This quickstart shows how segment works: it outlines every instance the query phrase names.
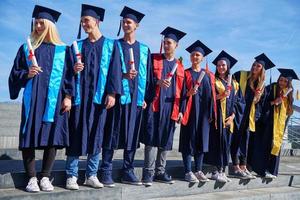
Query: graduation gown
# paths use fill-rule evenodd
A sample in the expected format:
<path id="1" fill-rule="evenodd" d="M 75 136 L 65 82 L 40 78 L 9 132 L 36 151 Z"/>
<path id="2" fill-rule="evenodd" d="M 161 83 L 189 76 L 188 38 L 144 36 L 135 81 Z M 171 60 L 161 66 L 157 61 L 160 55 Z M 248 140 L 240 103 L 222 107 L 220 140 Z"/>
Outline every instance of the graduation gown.
<path id="1" fill-rule="evenodd" d="M 211 119 L 212 115 L 213 106 L 212 101 L 212 94 L 210 81 L 208 76 L 206 74 L 202 80 L 201 84 L 198 88 L 198 92 L 192 96 L 192 102 L 191 106 L 190 113 L 183 112 L 185 115 L 190 114 L 186 125 L 181 125 L 180 133 L 179 146 L 179 152 L 192 155 L 196 153 L 208 152 L 209 140 L 209 135 L 210 125 L 209 120 Z M 197 80 L 203 69 L 199 72 L 195 72 L 192 68 L 188 68 L 185 73 L 190 73 L 192 80 L 188 80 L 186 74 L 185 79 L 185 83 L 183 98 L 183 104 L 187 105 L 188 99 L 191 97 L 186 97 L 186 94 L 189 89 L 187 86 L 187 81 L 192 81 L 192 86 L 193 88 Z"/>
<path id="2" fill-rule="evenodd" d="M 217 121 L 217 130 L 214 123 L 210 123 L 209 147 L 209 151 L 205 154 L 204 158 L 204 162 L 208 164 L 220 167 L 224 167 L 228 165 L 229 161 L 229 156 L 230 148 L 232 133 L 235 128 L 239 129 L 241 116 L 243 112 L 243 104 L 239 102 L 240 99 L 238 89 L 238 85 L 232 81 L 232 87 L 229 98 L 226 98 L 226 109 L 225 118 L 229 117 L 233 113 L 235 114 L 235 118 L 233 123 L 233 127 L 224 127 L 222 111 L 221 104 L 221 100 L 217 100 L 217 119 L 213 119 Z M 227 87 L 227 83 L 223 80 L 218 79 L 225 89 Z M 216 93 L 219 94 L 217 87 L 217 83 L 216 85 Z M 217 77 L 216 80 L 217 82 Z"/>
<path id="3" fill-rule="evenodd" d="M 280 160 L 280 145 L 277 150 L 277 155 L 274 155 L 274 125 L 275 121 L 274 120 L 274 109 L 275 105 L 271 105 L 271 101 L 274 101 L 276 98 L 276 82 L 266 87 L 266 97 L 263 106 L 263 114 L 261 120 L 262 124 L 259 128 L 254 137 L 253 142 L 253 146 L 254 146 L 253 150 L 251 166 L 253 171 L 254 171 L 259 175 L 264 176 L 266 171 L 268 171 L 272 174 L 276 176 L 278 175 L 279 164 Z M 283 135 L 288 121 L 288 116 L 286 115 L 284 120 L 281 134 Z M 280 125 L 276 123 L 276 129 L 280 130 Z M 279 107 L 281 106 L 277 106 L 277 109 L 283 109 Z M 280 112 L 279 116 L 283 114 Z M 281 140 L 282 142 L 282 137 Z"/>
<path id="4" fill-rule="evenodd" d="M 112 65 L 112 60 L 116 59 L 116 44 L 114 43 L 113 51 L 112 53 L 110 62 L 107 76 L 105 90 L 100 104 L 94 102 L 94 98 L 97 90 L 97 85 L 99 78 L 100 65 L 102 60 L 104 40 L 107 39 L 103 36 L 93 43 L 87 38 L 82 41 L 81 59 L 84 64 L 84 69 L 80 73 L 79 88 L 80 104 L 76 105 L 74 99 L 69 121 L 70 131 L 70 146 L 65 153 L 70 156 L 79 156 L 89 154 L 96 154 L 101 152 L 104 133 L 104 128 L 107 112 L 105 108 L 105 100 L 107 94 L 121 94 L 121 67 Z M 70 57 L 73 67 L 76 59 L 73 53 Z M 78 80 L 78 77 L 74 77 Z"/>
<path id="5" fill-rule="evenodd" d="M 171 84 L 169 88 L 160 88 L 159 97 L 159 111 L 154 113 L 153 108 L 153 102 L 147 107 L 144 113 L 143 118 L 140 141 L 144 144 L 148 146 L 158 147 L 167 150 L 172 150 L 174 134 L 175 130 L 175 121 L 171 118 L 173 110 L 174 101 L 175 101 L 177 73 L 175 73 L 171 80 Z M 163 66 L 161 74 L 162 78 L 166 78 L 171 71 L 177 59 L 170 61 L 166 60 L 162 54 L 163 58 Z M 157 82 L 157 78 L 155 78 L 155 83 Z"/>
<path id="6" fill-rule="evenodd" d="M 24 95 L 22 102 L 22 109 L 19 139 L 19 149 L 29 148 L 42 149 L 49 147 L 63 148 L 69 145 L 69 136 L 67 120 L 68 118 L 68 113 L 61 113 L 61 105 L 63 100 L 66 95 L 73 96 L 72 69 L 70 69 L 65 60 L 61 63 L 63 66 L 57 65 L 63 69 L 60 84 L 55 86 L 58 87 L 58 91 L 57 100 L 55 106 L 53 107 L 54 111 L 53 120 L 44 120 L 46 110 L 49 102 L 47 101 L 50 82 L 51 73 L 53 73 L 53 63 L 56 46 L 49 43 L 43 43 L 35 50 L 35 54 L 38 64 L 42 69 L 44 71 L 32 78 L 27 78 L 29 67 L 26 60 L 28 53 L 25 53 L 24 48 L 24 44 L 20 47 L 16 56 L 9 78 L 9 90 L 11 99 L 17 99 L 21 89 L 32 84 L 32 89 L 28 88 L 27 92 L 32 92 L 29 96 L 30 103 L 28 116 L 26 113 Z M 69 49 L 67 46 L 65 52 L 65 58 L 69 53 Z"/>
<path id="7" fill-rule="evenodd" d="M 251 134 L 254 133 L 249 130 L 249 120 L 251 109 L 252 104 L 255 94 L 255 92 L 251 89 L 249 81 L 248 76 L 250 72 L 243 71 L 239 71 L 234 74 L 235 78 L 240 85 L 242 95 L 245 102 L 245 107 L 243 115 L 242 114 L 241 124 L 239 129 L 235 128 L 234 133 L 232 137 L 231 152 L 238 156 L 243 156 L 247 159 L 250 164 L 251 162 L 251 157 L 253 148 L 256 148 L 252 144 L 253 138 Z M 265 96 L 264 91 L 259 102 L 255 104 L 255 110 L 254 117 L 253 121 L 255 122 L 255 127 L 258 129 L 261 125 L 260 121 L 262 114 L 262 107 Z M 247 78 L 245 79 L 242 78 L 242 73 L 245 73 Z M 254 86 L 257 87 L 257 83 L 254 83 Z"/>
<path id="8" fill-rule="evenodd" d="M 136 40 L 134 44 L 129 44 L 122 39 L 118 40 L 122 49 L 123 58 L 121 56 L 119 46 L 116 47 L 116 58 L 113 62 L 113 66 L 120 68 L 122 67 L 122 58 L 124 60 L 126 71 L 130 71 L 130 60 L 129 49 L 133 48 L 135 68 L 138 72 L 138 75 L 132 80 L 128 80 L 129 86 L 129 90 L 131 102 L 123 105 L 120 98 L 116 101 L 116 105 L 108 112 L 107 121 L 105 128 L 105 133 L 103 145 L 103 148 L 108 149 L 117 149 L 136 150 L 139 146 L 139 134 L 141 125 L 142 117 L 142 111 L 143 113 L 142 105 L 138 105 L 138 91 L 139 77 L 140 58 L 141 49 L 140 48 L 141 43 Z M 149 48 L 148 49 L 146 69 L 146 83 L 145 94 L 144 99 L 149 107 L 150 102 L 153 97 L 153 77 L 151 61 L 151 54 Z M 122 96 L 124 93 L 124 85 L 122 88 Z"/>

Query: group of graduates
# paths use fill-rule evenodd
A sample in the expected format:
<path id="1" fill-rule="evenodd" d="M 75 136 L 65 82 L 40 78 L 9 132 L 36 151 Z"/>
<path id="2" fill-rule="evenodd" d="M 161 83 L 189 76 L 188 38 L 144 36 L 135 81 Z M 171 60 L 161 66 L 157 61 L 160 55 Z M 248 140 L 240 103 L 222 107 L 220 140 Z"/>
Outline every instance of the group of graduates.
<path id="1" fill-rule="evenodd" d="M 176 122 L 181 124 L 179 150 L 182 154 L 185 172 L 185 180 L 191 182 L 205 182 L 209 180 L 202 170 L 204 162 L 216 167 L 210 178 L 222 183 L 231 181 L 224 172 L 231 154 L 234 169 L 231 175 L 244 179 L 256 178 L 247 170 L 247 164 L 259 175 L 271 178 L 277 177 L 282 139 L 287 120 L 292 113 L 293 95 L 291 81 L 298 78 L 293 69 L 279 69 L 281 74 L 277 82 L 265 87 L 265 71 L 275 66 L 265 54 L 257 56 L 249 72 L 241 70 L 233 75 L 229 71 L 238 61 L 223 50 L 213 61 L 216 66 L 216 72 L 212 73 L 208 68 L 201 68 L 200 64 L 206 56 L 212 52 L 208 47 L 198 40 L 186 49 L 190 54 L 191 68 L 185 69 L 181 60 L 174 57 L 179 40 L 185 36 L 184 32 L 168 27 L 161 33 L 164 37 L 161 49 L 164 53 L 151 54 L 149 48 L 144 44 L 136 40 L 135 33 L 144 14 L 125 6 L 120 15 L 122 19 L 120 23 L 124 33 L 122 38 L 114 40 L 104 37 L 100 31 L 99 27 L 104 18 L 105 9 L 83 3 L 79 29 L 78 40 L 70 47 L 61 42 L 55 25 L 61 13 L 52 9 L 36 5 L 32 15 L 34 19 L 30 38 L 31 44 L 25 43 L 19 49 L 9 77 L 9 89 L 11 99 L 16 99 L 24 87 L 20 133 L 19 148 L 22 152 L 24 167 L 29 178 L 27 192 L 50 191 L 54 189 L 49 178 L 54 161 L 57 149 L 66 148 L 66 189 L 79 190 L 77 182 L 79 156 L 87 156 L 85 179 L 84 184 L 95 188 L 114 187 L 112 175 L 112 162 L 115 149 L 124 149 L 123 158 L 122 183 L 151 186 L 154 180 L 170 184 L 175 182 L 166 171 L 167 152 L 172 150 Z M 134 173 L 134 156 L 141 142 L 145 145 L 143 174 L 141 182 Z M 35 149 L 44 149 L 44 154 L 40 180 L 38 181 L 35 168 Z M 81 27 L 88 37 L 81 40 Z M 192 170 L 192 157 L 194 157 L 195 170 Z M 96 175 L 100 167 L 100 181 Z M 99 168 L 100 153 L 102 153 L 102 161 Z"/>

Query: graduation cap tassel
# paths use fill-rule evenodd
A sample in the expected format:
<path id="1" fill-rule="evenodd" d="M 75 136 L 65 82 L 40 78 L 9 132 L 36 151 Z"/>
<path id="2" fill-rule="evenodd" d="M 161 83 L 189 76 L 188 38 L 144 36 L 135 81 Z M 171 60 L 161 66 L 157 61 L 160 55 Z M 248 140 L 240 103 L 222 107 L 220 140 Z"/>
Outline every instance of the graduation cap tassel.
<path id="1" fill-rule="evenodd" d="M 300 100 L 300 94 L 299 90 L 297 90 L 296 95 L 296 100 Z"/>
<path id="2" fill-rule="evenodd" d="M 122 20 L 120 20 L 119 28 L 118 31 L 117 36 L 119 36 L 121 31 Z"/>
<path id="3" fill-rule="evenodd" d="M 208 72 L 209 72 L 209 70 L 207 58 L 206 59 L 206 64 L 205 71 Z"/>
<path id="4" fill-rule="evenodd" d="M 163 42 L 163 36 L 162 36 L 160 48 L 160 54 L 162 54 Z"/>
<path id="5" fill-rule="evenodd" d="M 272 69 L 270 69 L 270 85 L 272 82 L 272 72 L 271 74 Z"/>
<path id="6" fill-rule="evenodd" d="M 79 23 L 79 28 L 77 38 L 78 39 L 82 38 L 81 37 L 81 23 Z"/>
<path id="7" fill-rule="evenodd" d="M 33 32 L 33 20 L 32 18 L 31 25 L 31 32 Z"/>

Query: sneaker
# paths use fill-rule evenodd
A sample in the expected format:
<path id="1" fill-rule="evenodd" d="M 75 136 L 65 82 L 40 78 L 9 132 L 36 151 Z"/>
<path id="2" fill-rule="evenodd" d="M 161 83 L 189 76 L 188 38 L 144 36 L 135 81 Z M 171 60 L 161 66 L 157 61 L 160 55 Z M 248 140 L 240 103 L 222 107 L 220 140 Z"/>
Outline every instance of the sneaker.
<path id="1" fill-rule="evenodd" d="M 86 177 L 84 184 L 85 185 L 89 186 L 93 188 L 103 188 L 103 184 L 98 180 L 97 176 L 91 176 L 87 178 Z"/>
<path id="2" fill-rule="evenodd" d="M 206 177 L 202 171 L 199 171 L 195 173 L 195 175 L 200 182 L 209 182 L 210 180 Z"/>
<path id="3" fill-rule="evenodd" d="M 106 187 L 111 187 L 109 188 L 115 187 L 115 184 L 112 178 L 112 171 L 102 171 L 101 174 L 101 179 L 100 179 L 102 184 Z"/>
<path id="4" fill-rule="evenodd" d="M 43 191 L 53 191 L 54 189 L 54 188 L 51 182 L 48 177 L 43 177 L 40 181 L 40 189 Z"/>
<path id="5" fill-rule="evenodd" d="M 230 172 L 230 175 L 236 178 L 243 179 L 250 179 L 250 176 L 247 175 L 246 172 L 239 170 L 235 171 L 234 170 L 231 174 Z"/>
<path id="6" fill-rule="evenodd" d="M 146 186 L 146 187 L 148 186 L 152 186 L 153 180 L 153 176 L 151 172 L 146 170 L 143 170 L 143 173 L 142 184 Z"/>
<path id="7" fill-rule="evenodd" d="M 142 182 L 140 181 L 139 180 L 135 175 L 133 170 L 124 170 L 123 173 L 123 175 L 121 179 L 121 182 L 127 184 L 135 185 L 139 186 L 142 185 Z"/>
<path id="8" fill-rule="evenodd" d="M 189 172 L 185 174 L 185 181 L 192 183 L 199 183 L 199 181 L 193 172 Z"/>
<path id="9" fill-rule="evenodd" d="M 73 190 L 79 190 L 79 185 L 77 183 L 77 177 L 73 176 L 68 178 L 67 177 L 66 184 L 66 189 Z"/>
<path id="10" fill-rule="evenodd" d="M 165 172 L 162 174 L 156 174 L 154 178 L 155 181 L 169 184 L 173 184 L 176 182 L 172 180 L 172 177 Z"/>
<path id="11" fill-rule="evenodd" d="M 211 177 L 211 179 L 217 181 L 215 182 L 225 183 L 228 181 L 226 179 L 223 175 L 222 177 L 222 173 L 216 172 L 217 173 L 213 173 Z"/>
<path id="12" fill-rule="evenodd" d="M 251 179 L 256 179 L 256 175 L 255 177 L 250 171 L 249 172 L 247 168 L 246 170 L 245 168 L 244 173 L 246 173 L 247 176 Z"/>
<path id="13" fill-rule="evenodd" d="M 39 192 L 40 190 L 38 183 L 38 181 L 36 177 L 31 177 L 29 180 L 29 181 L 26 187 L 26 191 L 29 192 Z"/>
<path id="14" fill-rule="evenodd" d="M 232 180 L 228 178 L 224 172 L 222 174 L 223 178 L 224 177 L 226 181 L 227 182 L 231 182 Z"/>
<path id="15" fill-rule="evenodd" d="M 276 177 L 276 176 L 267 171 L 266 170 L 265 177 L 267 179 L 275 179 Z"/>

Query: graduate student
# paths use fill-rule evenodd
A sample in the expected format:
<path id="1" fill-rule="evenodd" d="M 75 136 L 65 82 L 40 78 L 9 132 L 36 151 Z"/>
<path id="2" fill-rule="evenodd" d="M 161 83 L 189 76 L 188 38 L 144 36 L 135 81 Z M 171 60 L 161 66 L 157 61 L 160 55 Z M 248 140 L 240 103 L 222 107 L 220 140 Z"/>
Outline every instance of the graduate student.
<path id="1" fill-rule="evenodd" d="M 152 57 L 155 87 L 155 96 L 152 103 L 147 107 L 145 113 L 144 111 L 141 133 L 141 142 L 145 144 L 145 154 L 142 183 L 147 186 L 152 185 L 153 178 L 157 181 L 171 184 L 174 183 L 171 176 L 165 170 L 168 151 L 172 150 L 173 140 L 175 128 L 175 123 L 180 121 L 182 118 L 182 114 L 180 111 L 181 96 L 184 80 L 184 68 L 181 62 L 175 58 L 175 53 L 179 40 L 187 34 L 171 27 L 167 27 L 161 34 L 164 35 L 163 46 L 164 50 L 164 54 L 153 54 Z M 178 68 L 174 68 L 176 64 Z"/>
<path id="2" fill-rule="evenodd" d="M 210 123 L 212 115 L 212 92 L 210 80 L 204 68 L 201 68 L 201 64 L 205 56 L 206 56 L 212 52 L 209 48 L 200 41 L 198 39 L 186 49 L 190 54 L 191 67 L 185 70 L 185 82 L 184 87 L 185 93 L 183 97 L 183 101 L 185 104 L 185 110 L 182 121 L 179 144 L 179 151 L 182 155 L 185 171 L 185 180 L 189 182 L 205 182 L 209 181 L 202 171 L 204 153 L 208 151 Z M 195 173 L 192 172 L 192 157 L 194 157 L 195 169 Z"/>
<path id="3" fill-rule="evenodd" d="M 113 188 L 114 184 L 112 177 L 112 162 L 114 149 L 124 149 L 123 154 L 123 168 L 121 180 L 123 183 L 137 185 L 141 185 L 141 182 L 134 173 L 134 159 L 136 150 L 139 146 L 139 133 L 143 110 L 147 107 L 150 101 L 152 88 L 152 83 L 151 56 L 149 48 L 144 44 L 137 40 L 137 31 L 140 23 L 144 16 L 144 14 L 125 6 L 120 15 L 122 19 L 120 22 L 120 28 L 122 27 L 124 33 L 123 37 L 117 40 L 116 59 L 113 63 L 114 67 L 122 69 L 122 95 L 116 102 L 116 106 L 109 112 L 107 121 L 102 155 L 103 161 L 101 167 L 101 179 L 104 184 Z"/>
<path id="4" fill-rule="evenodd" d="M 264 89 L 265 87 L 265 74 L 266 70 L 270 69 L 275 66 L 269 58 L 263 53 L 256 57 L 250 71 L 239 71 L 234 74 L 234 76 L 240 85 L 241 90 L 246 104 L 245 109 L 241 123 L 240 129 L 235 129 L 232 139 L 231 150 L 231 156 L 233 164 L 233 169 L 230 175 L 243 179 L 253 179 L 256 177 L 251 174 L 247 168 L 247 159 L 251 164 L 251 157 L 253 148 L 256 148 L 256 146 L 252 145 L 253 137 L 257 131 L 255 130 L 261 125 L 262 107 L 264 101 L 265 95 Z"/>
<path id="5" fill-rule="evenodd" d="M 29 192 L 48 191 L 52 191 L 54 188 L 49 179 L 55 158 L 57 149 L 63 148 L 69 145 L 69 137 L 67 120 L 69 112 L 71 108 L 71 99 L 73 95 L 72 70 L 67 68 L 66 58 L 70 49 L 61 41 L 55 24 L 58 20 L 61 13 L 52 9 L 37 5 L 34 8 L 32 16 L 34 18 L 32 30 L 29 41 L 21 46 L 14 61 L 14 64 L 9 77 L 9 90 L 11 99 L 17 99 L 21 89 L 24 88 L 22 103 L 22 110 L 20 130 L 19 148 L 22 152 L 22 156 L 25 170 L 29 180 L 25 190 Z M 43 161 L 39 186 L 35 168 L 35 149 L 40 149 L 44 150 Z"/>
<path id="6" fill-rule="evenodd" d="M 254 171 L 259 175 L 266 178 L 273 179 L 277 177 L 278 173 L 280 158 L 280 152 L 284 134 L 289 117 L 293 114 L 293 91 L 292 80 L 299 80 L 299 78 L 294 70 L 292 69 L 279 68 L 280 75 L 276 83 L 272 83 L 266 87 L 266 99 L 264 103 L 262 117 L 264 126 L 261 126 L 255 136 L 253 144 L 253 150 L 252 161 L 251 166 Z"/>
<path id="7" fill-rule="evenodd" d="M 239 90 L 239 86 L 237 82 L 231 78 L 230 69 L 236 64 L 237 60 L 226 52 L 222 51 L 215 59 L 212 63 L 216 65 L 215 79 L 215 83 L 217 106 L 217 119 L 213 119 L 217 121 L 217 127 L 215 127 L 214 123 L 211 123 L 209 139 L 209 150 L 205 157 L 205 163 L 215 166 L 215 169 L 212 174 L 211 179 L 224 183 L 232 181 L 226 176 L 225 172 L 226 166 L 228 166 L 229 161 L 230 145 L 231 138 L 234 128 L 239 128 L 240 121 L 243 110 L 243 106 L 238 95 Z"/>
<path id="8" fill-rule="evenodd" d="M 87 155 L 86 173 L 85 174 L 86 178 L 84 184 L 94 188 L 100 188 L 104 185 L 97 179 L 97 174 L 104 133 L 104 127 L 106 119 L 107 110 L 113 107 L 115 103 L 115 99 L 117 95 L 121 94 L 121 68 L 112 65 L 112 61 L 117 56 L 115 52 L 115 45 L 114 41 L 103 36 L 99 28 L 104 19 L 105 9 L 87 4 L 82 4 L 81 16 L 79 30 L 78 39 L 80 38 L 81 26 L 82 26 L 87 35 L 87 38 L 77 41 L 77 43 L 79 53 L 75 54 L 75 46 L 71 45 L 73 54 L 70 58 L 75 75 L 76 89 L 76 94 L 72 101 L 72 108 L 69 121 L 70 131 L 70 146 L 67 150 L 66 172 L 67 176 L 66 185 L 67 189 L 77 190 L 79 187 L 77 183 L 78 171 L 78 166 L 79 156 L 83 156 Z M 78 61 L 80 58 L 81 62 Z"/>

